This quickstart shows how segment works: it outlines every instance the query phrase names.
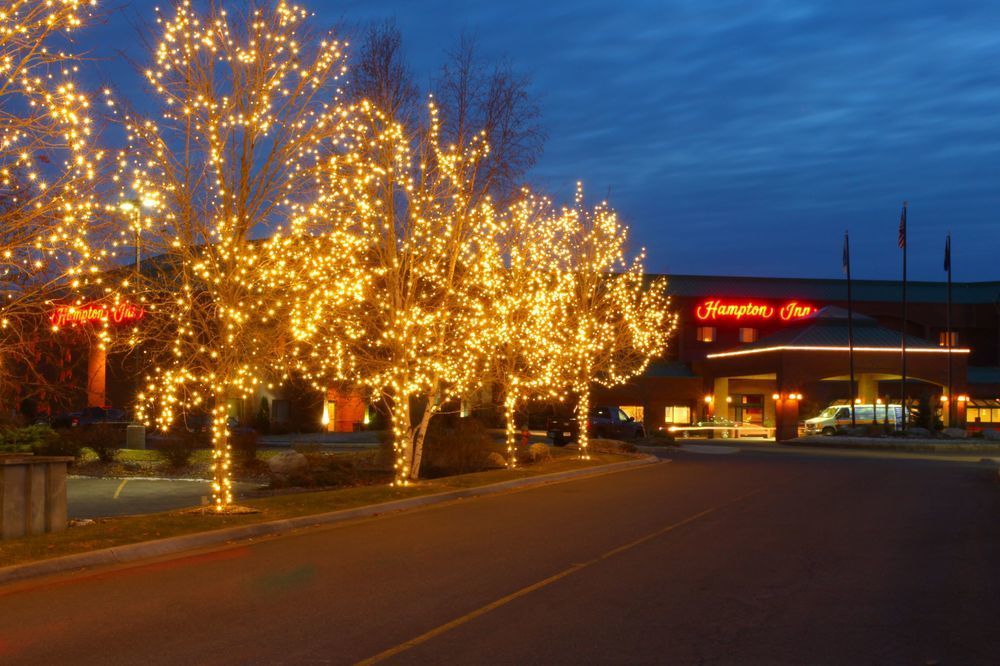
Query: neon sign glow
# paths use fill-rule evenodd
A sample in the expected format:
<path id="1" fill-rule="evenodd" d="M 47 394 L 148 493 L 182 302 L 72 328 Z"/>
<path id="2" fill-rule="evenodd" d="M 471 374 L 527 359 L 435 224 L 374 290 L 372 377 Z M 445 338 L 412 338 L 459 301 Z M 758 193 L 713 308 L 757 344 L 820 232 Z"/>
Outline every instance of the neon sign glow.
<path id="1" fill-rule="evenodd" d="M 57 305 L 51 312 L 49 318 L 52 325 L 56 327 L 84 325 L 105 322 L 116 324 L 130 323 L 141 320 L 145 314 L 144 307 L 125 302 L 114 304 Z"/>
<path id="2" fill-rule="evenodd" d="M 780 306 L 763 302 L 748 301 L 728 302 L 721 299 L 709 299 L 698 305 L 695 311 L 696 318 L 702 321 L 731 320 L 740 321 L 744 319 L 792 321 L 808 317 L 817 311 L 816 307 L 796 301 L 789 301 Z"/>

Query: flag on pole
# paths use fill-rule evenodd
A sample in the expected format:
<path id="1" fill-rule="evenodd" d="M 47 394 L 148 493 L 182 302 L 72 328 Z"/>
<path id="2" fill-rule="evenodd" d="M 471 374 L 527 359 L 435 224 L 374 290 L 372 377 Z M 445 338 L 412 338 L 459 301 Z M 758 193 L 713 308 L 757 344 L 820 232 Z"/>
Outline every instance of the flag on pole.
<path id="1" fill-rule="evenodd" d="M 902 210 L 899 228 L 898 245 L 900 249 L 904 249 L 906 246 L 907 224 L 907 205 L 905 201 Z"/>
<path id="2" fill-rule="evenodd" d="M 946 238 L 945 250 L 944 255 L 944 271 L 951 271 L 951 256 L 950 237 L 950 233 Z"/>
<path id="3" fill-rule="evenodd" d="M 848 233 L 846 230 L 845 232 L 843 249 L 842 264 L 842 269 L 846 276 L 850 274 L 850 263 L 849 244 Z"/>

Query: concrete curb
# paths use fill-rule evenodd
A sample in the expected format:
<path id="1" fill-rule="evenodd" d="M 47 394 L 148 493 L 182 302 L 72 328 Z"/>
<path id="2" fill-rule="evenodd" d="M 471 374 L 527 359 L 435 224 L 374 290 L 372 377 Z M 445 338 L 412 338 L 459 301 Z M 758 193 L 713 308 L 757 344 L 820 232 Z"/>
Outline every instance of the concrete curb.
<path id="1" fill-rule="evenodd" d="M 126 545 L 0 568 L 0 585 L 42 576 L 68 572 L 89 567 L 118 564 L 173 554 L 234 541 L 279 534 L 301 528 L 333 524 L 350 520 L 421 508 L 458 499 L 482 497 L 514 490 L 547 485 L 564 481 L 597 476 L 659 462 L 656 456 L 644 456 L 637 459 L 595 467 L 511 480 L 488 485 L 445 492 L 324 513 L 209 531 Z"/>
<path id="2" fill-rule="evenodd" d="M 1000 453 L 1000 444 L 956 439 L 943 441 L 933 440 L 851 437 L 803 437 L 781 443 L 780 445 L 794 447 L 798 446 L 839 449 L 884 450 L 884 451 L 966 453 Z"/>

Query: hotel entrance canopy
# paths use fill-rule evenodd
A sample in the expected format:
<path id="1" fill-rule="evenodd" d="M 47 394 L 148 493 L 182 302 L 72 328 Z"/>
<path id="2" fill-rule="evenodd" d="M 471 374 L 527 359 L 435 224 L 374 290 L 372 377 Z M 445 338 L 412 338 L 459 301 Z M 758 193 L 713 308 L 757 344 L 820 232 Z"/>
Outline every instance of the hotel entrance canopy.
<path id="1" fill-rule="evenodd" d="M 850 376 L 850 333 L 847 310 L 829 305 L 758 341 L 725 351 L 708 354 L 694 369 L 704 378 L 706 391 L 721 405 L 728 395 L 730 380 L 768 380 L 773 382 L 773 404 L 777 440 L 793 439 L 797 434 L 800 403 L 808 392 L 807 385 L 824 380 L 848 380 Z M 903 347 L 900 333 L 884 327 L 871 317 L 855 314 L 853 320 L 855 394 L 863 403 L 876 402 L 879 381 L 897 379 L 901 376 Z M 948 349 L 914 336 L 907 336 L 905 342 L 907 377 L 946 388 L 951 383 L 953 394 L 965 393 L 969 348 Z M 851 395 L 848 388 L 844 394 L 845 398 Z"/>
<path id="2" fill-rule="evenodd" d="M 707 354 L 699 369 L 705 378 L 732 377 L 770 377 L 775 379 L 777 392 L 801 392 L 803 384 L 824 379 L 846 379 L 849 375 L 849 328 L 847 310 L 834 306 L 827 306 L 807 317 L 755 342 L 722 352 Z M 873 318 L 855 313 L 853 317 L 854 367 L 856 376 L 864 374 L 899 377 L 902 369 L 902 342 L 900 332 L 882 326 Z M 969 348 L 946 348 L 920 338 L 908 335 L 905 340 L 908 377 L 944 386 L 948 384 L 950 358 L 952 384 L 956 390 L 965 389 Z"/>

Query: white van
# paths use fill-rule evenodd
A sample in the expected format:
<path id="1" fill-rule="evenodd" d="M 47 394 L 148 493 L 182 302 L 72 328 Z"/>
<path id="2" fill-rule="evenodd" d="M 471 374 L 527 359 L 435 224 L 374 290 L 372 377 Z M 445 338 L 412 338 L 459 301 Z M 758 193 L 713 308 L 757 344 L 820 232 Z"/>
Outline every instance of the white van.
<path id="1" fill-rule="evenodd" d="M 814 434 L 833 435 L 836 431 L 852 427 L 851 416 L 851 406 L 845 404 L 835 405 L 827 406 L 818 416 L 805 420 L 806 434 Z M 902 406 L 897 404 L 885 405 L 860 404 L 855 406 L 855 425 L 869 425 L 874 423 L 885 424 L 891 424 L 894 428 L 899 429 L 902 423 Z"/>

